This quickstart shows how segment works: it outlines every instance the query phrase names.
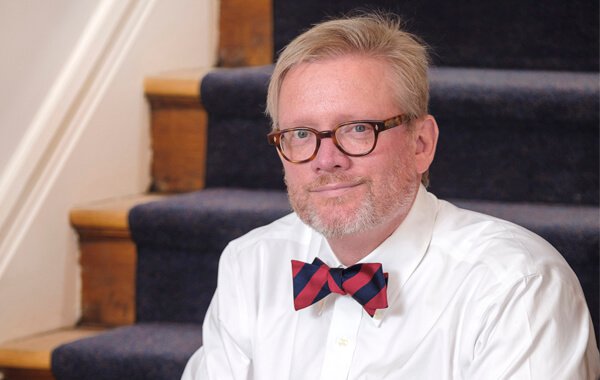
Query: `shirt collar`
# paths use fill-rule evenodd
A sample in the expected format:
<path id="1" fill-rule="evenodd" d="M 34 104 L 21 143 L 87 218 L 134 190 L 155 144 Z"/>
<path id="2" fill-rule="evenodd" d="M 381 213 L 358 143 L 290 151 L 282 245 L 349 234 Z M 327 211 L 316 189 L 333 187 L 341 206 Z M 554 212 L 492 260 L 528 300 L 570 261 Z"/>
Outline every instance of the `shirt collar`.
<path id="1" fill-rule="evenodd" d="M 372 320 L 379 327 L 384 316 L 391 310 L 394 303 L 400 302 L 401 289 L 418 267 L 428 248 L 431 240 L 436 215 L 437 205 L 436 207 L 437 198 L 421 185 L 414 203 L 405 219 L 397 229 L 379 246 L 360 262 L 381 262 L 384 272 L 388 272 L 388 303 L 390 307 L 378 310 Z M 396 307 L 392 310 L 397 313 L 401 309 Z"/>

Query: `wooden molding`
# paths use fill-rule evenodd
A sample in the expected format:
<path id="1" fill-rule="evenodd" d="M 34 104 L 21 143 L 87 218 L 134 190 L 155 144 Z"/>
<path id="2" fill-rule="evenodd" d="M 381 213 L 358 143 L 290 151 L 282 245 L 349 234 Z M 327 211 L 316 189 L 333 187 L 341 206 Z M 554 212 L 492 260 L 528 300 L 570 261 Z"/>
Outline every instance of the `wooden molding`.
<path id="1" fill-rule="evenodd" d="M 265 65 L 273 62 L 273 7 L 272 0 L 254 0 L 249 2 L 242 0 L 221 0 L 219 50 L 219 66 L 231 67 Z"/>

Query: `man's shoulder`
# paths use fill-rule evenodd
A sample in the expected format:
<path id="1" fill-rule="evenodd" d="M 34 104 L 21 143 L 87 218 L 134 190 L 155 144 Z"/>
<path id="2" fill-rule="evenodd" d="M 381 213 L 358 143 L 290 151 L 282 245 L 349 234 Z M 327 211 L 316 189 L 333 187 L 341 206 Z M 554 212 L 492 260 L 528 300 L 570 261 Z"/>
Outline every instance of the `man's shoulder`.
<path id="1" fill-rule="evenodd" d="M 523 227 L 509 221 L 473 211 L 460 208 L 446 201 L 440 201 L 431 245 L 440 247 L 444 254 L 457 261 L 473 266 L 480 266 L 485 268 L 498 278 L 508 280 L 521 278 L 533 275 L 546 275 L 558 271 L 569 277 L 572 275 L 572 271 L 560 253 L 549 243 L 541 237 Z"/>

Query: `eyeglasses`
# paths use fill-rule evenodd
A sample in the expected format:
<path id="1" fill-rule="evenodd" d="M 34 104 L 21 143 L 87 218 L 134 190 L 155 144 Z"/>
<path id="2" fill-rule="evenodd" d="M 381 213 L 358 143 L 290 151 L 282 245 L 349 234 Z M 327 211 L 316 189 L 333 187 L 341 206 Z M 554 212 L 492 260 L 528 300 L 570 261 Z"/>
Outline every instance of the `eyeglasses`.
<path id="1" fill-rule="evenodd" d="M 312 160 L 316 157 L 322 138 L 332 138 L 333 143 L 340 151 L 349 156 L 356 157 L 367 155 L 373 151 L 376 145 L 379 133 L 409 122 L 412 117 L 402 114 L 385 120 L 367 120 L 351 121 L 340 124 L 331 130 L 319 131 L 306 127 L 300 127 L 274 131 L 267 135 L 269 144 L 274 145 L 285 159 L 292 163 L 304 163 Z"/>

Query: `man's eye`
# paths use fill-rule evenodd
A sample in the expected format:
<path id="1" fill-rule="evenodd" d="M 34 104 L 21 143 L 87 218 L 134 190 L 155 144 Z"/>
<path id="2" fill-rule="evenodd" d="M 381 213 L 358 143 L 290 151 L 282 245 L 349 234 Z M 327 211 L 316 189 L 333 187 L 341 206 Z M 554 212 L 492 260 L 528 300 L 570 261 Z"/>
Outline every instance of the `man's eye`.
<path id="1" fill-rule="evenodd" d="M 298 139 L 303 139 L 308 138 L 310 134 L 308 131 L 304 130 L 296 130 L 298 131 L 294 131 L 293 138 Z"/>
<path id="2" fill-rule="evenodd" d="M 355 124 L 357 125 L 353 125 L 352 131 L 355 132 L 363 132 L 367 131 L 367 127 L 363 124 Z"/>
<path id="3" fill-rule="evenodd" d="M 369 132 L 373 129 L 369 124 L 359 123 L 357 124 L 349 124 L 343 128 L 343 133 L 348 134 L 355 134 L 353 135 L 365 134 L 365 132 Z"/>

